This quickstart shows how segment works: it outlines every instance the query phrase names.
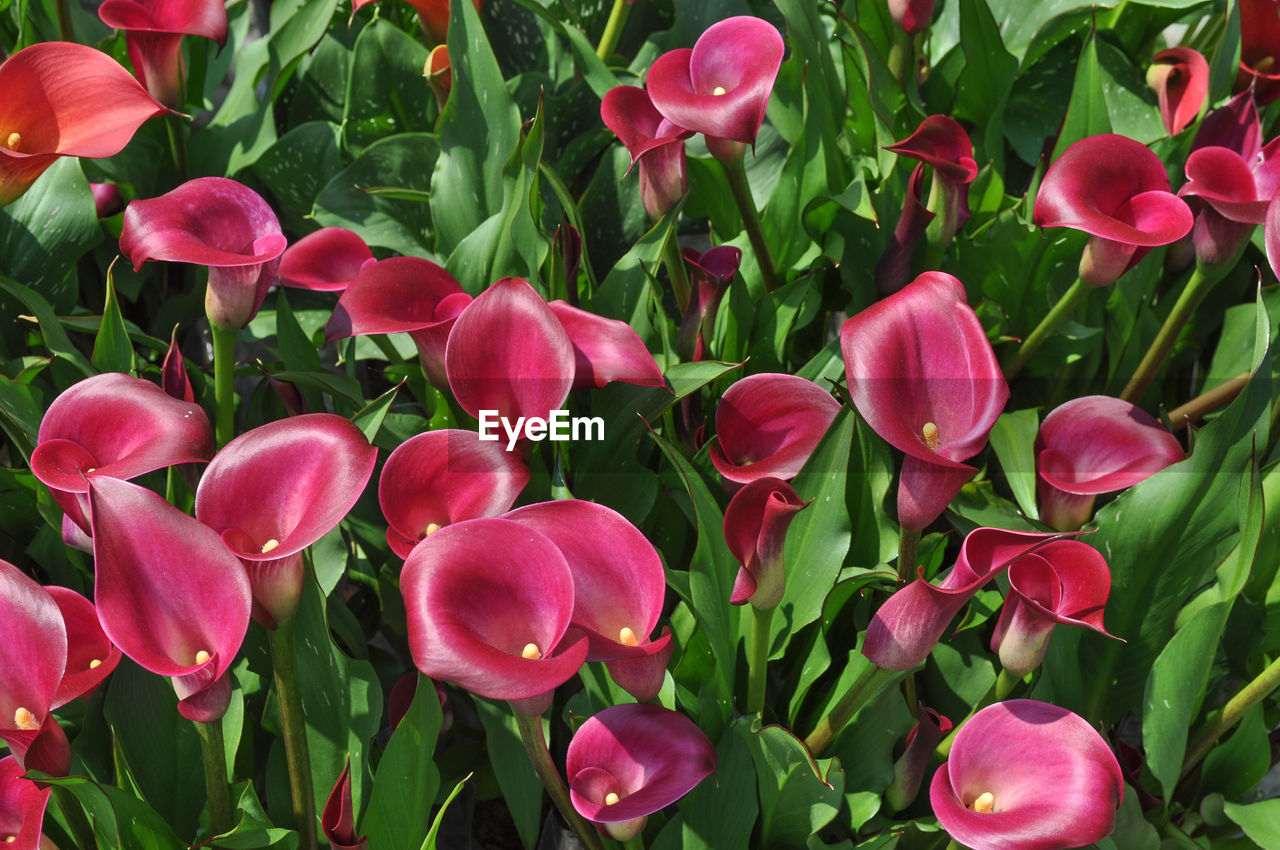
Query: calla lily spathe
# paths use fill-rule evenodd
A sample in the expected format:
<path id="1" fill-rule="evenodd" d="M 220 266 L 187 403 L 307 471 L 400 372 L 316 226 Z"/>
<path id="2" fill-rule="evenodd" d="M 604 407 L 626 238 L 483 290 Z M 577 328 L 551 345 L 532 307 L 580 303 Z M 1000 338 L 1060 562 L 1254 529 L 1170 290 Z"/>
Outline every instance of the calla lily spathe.
<path id="1" fill-rule="evenodd" d="M 749 602 L 758 609 L 771 609 L 781 601 L 785 590 L 785 569 L 784 556 L 786 535 L 792 521 L 798 512 L 808 506 L 788 483 L 775 478 L 759 478 L 747 484 L 733 496 L 724 513 L 724 535 L 730 551 L 741 565 L 729 601 L 737 606 Z"/>
<path id="2" fill-rule="evenodd" d="M 1209 83 L 1209 66 L 1203 55 L 1191 47 L 1179 46 L 1161 51 L 1155 55 L 1147 75 L 1147 84 L 1156 91 L 1162 119 L 1168 133 L 1174 137 L 1194 121 L 1207 99 Z"/>
<path id="3" fill-rule="evenodd" d="M 840 404 L 826 391 L 811 381 L 787 374 L 761 373 L 740 379 L 727 389 L 718 403 L 715 420 L 716 438 L 709 451 L 711 460 L 718 472 L 730 481 L 743 484 L 762 478 L 792 479 L 798 474 L 823 437 L 839 410 Z"/>
<path id="4" fill-rule="evenodd" d="M 642 203 L 649 216 L 655 220 L 661 218 L 687 190 L 687 173 L 684 140 L 693 133 L 669 121 L 655 108 L 648 93 L 643 89 L 632 86 L 618 86 L 608 91 L 602 100 L 601 117 L 607 127 L 614 132 L 630 154 L 633 168 L 638 167 Z"/>
<path id="5" fill-rule="evenodd" d="M 8 850 L 43 850 L 54 846 L 42 837 L 43 818 L 52 789 L 47 787 L 42 788 L 34 782 L 23 777 L 24 769 L 12 755 L 0 760 L 0 844 Z"/>
<path id="6" fill-rule="evenodd" d="M 98 8 L 99 17 L 108 26 L 124 32 L 130 60 L 139 79 L 156 99 L 170 107 L 178 107 L 182 104 L 185 68 L 182 52 L 182 39 L 184 35 L 202 36 L 215 42 L 220 48 L 225 45 L 228 31 L 228 20 L 223 0 L 106 0 Z"/>
<path id="7" fill-rule="evenodd" d="M 374 261 L 371 249 L 358 234 L 341 227 L 326 227 L 309 234 L 288 247 L 281 256 L 279 270 L 280 283 L 285 286 L 318 291 L 343 291 L 354 280 L 365 265 Z"/>

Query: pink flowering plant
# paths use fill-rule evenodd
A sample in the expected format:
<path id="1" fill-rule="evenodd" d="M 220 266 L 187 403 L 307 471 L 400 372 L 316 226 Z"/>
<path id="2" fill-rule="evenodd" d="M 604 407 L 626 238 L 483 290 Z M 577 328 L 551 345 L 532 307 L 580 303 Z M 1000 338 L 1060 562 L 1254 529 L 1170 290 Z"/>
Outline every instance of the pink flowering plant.
<path id="1" fill-rule="evenodd" d="M 910 850 L 1227 850 L 1280 847 L 1280 362 L 1280 0 L 472 0 L 229 2 L 215 0 L 0 1 L 0 846 L 26 850 L 271 850 L 480 848 Z"/>

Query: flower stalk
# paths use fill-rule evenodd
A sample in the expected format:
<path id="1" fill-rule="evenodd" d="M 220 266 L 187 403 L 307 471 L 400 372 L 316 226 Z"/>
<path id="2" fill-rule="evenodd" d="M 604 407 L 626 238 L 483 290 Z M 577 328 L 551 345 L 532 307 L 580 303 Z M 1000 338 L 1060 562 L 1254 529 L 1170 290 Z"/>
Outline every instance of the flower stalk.
<path id="1" fill-rule="evenodd" d="M 1004 366 L 1004 373 L 1006 380 L 1012 380 L 1022 369 L 1034 354 L 1052 334 L 1057 327 L 1070 316 L 1092 287 L 1087 284 L 1081 279 L 1077 279 L 1020 345 L 1014 355 Z"/>
<path id="2" fill-rule="evenodd" d="M 750 637 L 748 657 L 748 683 L 747 714 L 759 714 L 764 710 L 771 623 L 776 605 L 763 609 L 751 605 L 752 619 L 752 629 Z"/>
<path id="3" fill-rule="evenodd" d="M 220 719 L 208 723 L 198 722 L 193 723 L 200 735 L 210 818 L 211 832 L 215 835 L 220 835 L 230 830 L 234 824 L 230 790 L 227 778 L 227 768 L 223 733 Z"/>
<path id="4" fill-rule="evenodd" d="M 1228 263 L 1220 266 L 1208 267 L 1197 265 L 1169 315 L 1131 378 L 1120 395 L 1123 400 L 1135 403 L 1143 394 L 1169 355 L 1180 333 L 1213 286 L 1234 264 Z"/>
<path id="5" fill-rule="evenodd" d="M 630 7 L 628 0 L 615 0 L 596 51 L 597 54 L 602 61 L 606 61 L 615 49 L 626 21 Z"/>
<path id="6" fill-rule="evenodd" d="M 765 286 L 766 292 L 773 293 L 778 287 L 777 274 L 765 239 L 759 214 L 752 196 L 745 169 L 743 156 L 721 159 L 733 195 L 742 217 L 744 226 L 756 257 Z"/>
<path id="7" fill-rule="evenodd" d="M 902 671 L 886 670 L 873 664 L 868 666 L 831 711 L 804 740 L 805 745 L 812 755 L 817 756 L 825 749 L 863 705 L 867 704 L 881 689 L 885 685 L 904 675 Z"/>
<path id="8" fill-rule="evenodd" d="M 666 266 L 670 278 L 678 309 L 678 315 L 683 315 L 687 310 L 690 298 L 691 288 L 687 272 L 685 268 L 685 263 L 673 225 L 669 232 L 663 248 L 663 261 Z M 692 352 L 687 352 L 688 359 L 692 359 Z M 682 357 L 686 356 L 686 352 L 681 352 Z"/>
<path id="9" fill-rule="evenodd" d="M 305 850 L 316 849 L 315 806 L 310 758 L 300 694 L 296 644 L 295 620 L 290 618 L 268 633 L 284 738 L 294 816 L 299 834 L 299 846 Z"/>
<path id="10" fill-rule="evenodd" d="M 1249 710 L 1280 687 L 1280 658 L 1276 658 L 1257 676 L 1228 701 L 1221 711 L 1197 737 L 1191 746 L 1184 761 L 1180 776 L 1184 779 L 1208 753 L 1219 738 L 1235 726 Z"/>
<path id="11" fill-rule="evenodd" d="M 570 799 L 568 790 L 548 751 L 543 735 L 541 715 L 528 716 L 512 707 L 524 747 L 536 772 L 553 802 L 565 820 L 589 850 L 603 850 L 603 845 L 595 828 L 577 813 Z"/>
<path id="12" fill-rule="evenodd" d="M 234 411 L 236 399 L 234 389 L 235 355 L 235 344 L 236 330 L 211 324 L 214 357 L 215 433 L 216 444 L 220 448 L 226 445 L 235 435 L 235 418 Z"/>

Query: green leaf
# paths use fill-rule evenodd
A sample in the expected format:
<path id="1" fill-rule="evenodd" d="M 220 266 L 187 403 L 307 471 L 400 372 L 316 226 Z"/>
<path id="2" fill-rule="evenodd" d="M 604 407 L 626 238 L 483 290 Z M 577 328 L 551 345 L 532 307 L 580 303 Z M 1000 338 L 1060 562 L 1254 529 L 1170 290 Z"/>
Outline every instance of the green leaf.
<path id="1" fill-rule="evenodd" d="M 1264 850 L 1280 850 L 1280 798 L 1275 798 L 1248 805 L 1241 805 L 1229 802 L 1223 807 L 1227 816 L 1244 830 L 1245 834 Z"/>
<path id="2" fill-rule="evenodd" d="M 1087 137 L 1112 132 L 1112 127 L 1106 101 L 1103 92 L 1103 76 L 1098 55 L 1097 38 L 1096 33 L 1087 40 L 1077 67 L 1070 103 L 1050 161 L 1055 161 L 1073 143 Z"/>
<path id="3" fill-rule="evenodd" d="M 87 377 L 98 373 L 91 364 L 70 341 L 48 301 L 40 293 L 0 275 L 0 290 L 12 296 L 22 303 L 35 318 L 39 326 L 45 345 L 53 355 L 63 358 L 79 369 Z"/>
<path id="4" fill-rule="evenodd" d="M 113 260 L 112 266 L 108 268 L 105 281 L 106 296 L 102 318 L 94 345 L 92 360 L 94 367 L 102 372 L 118 372 L 133 375 L 134 371 L 134 353 L 116 295 L 112 270 L 115 264 Z"/>
<path id="5" fill-rule="evenodd" d="M 1262 704 L 1257 704 L 1243 715 L 1239 724 L 1229 738 L 1209 752 L 1205 759 L 1202 771 L 1201 792 L 1219 792 L 1227 799 L 1239 799 L 1260 783 L 1270 769 L 1270 749 Z"/>
<path id="6" fill-rule="evenodd" d="M 672 820 L 653 843 L 652 850 L 747 850 L 757 817 L 756 772 L 753 768 L 751 751 L 743 734 L 732 727 L 725 729 L 717 745 L 717 771 L 705 779 L 679 802 L 680 817 Z"/>
<path id="7" fill-rule="evenodd" d="M 30 455 L 36 444 L 40 424 L 43 417 L 43 409 L 34 396 L 29 386 L 0 375 L 0 426 L 21 452 L 24 459 L 29 461 Z"/>
<path id="8" fill-rule="evenodd" d="M 420 41 L 404 33 L 384 19 L 376 19 L 361 31 L 354 46 L 344 104 L 343 126 L 344 144 L 351 153 L 358 154 L 369 144 L 394 133 L 431 131 L 437 109 L 434 95 L 422 76 L 429 52 Z"/>
<path id="9" fill-rule="evenodd" d="M 113 786 L 98 784 L 86 778 L 73 776 L 56 778 L 46 777 L 40 780 L 46 784 L 67 788 L 84 809 L 92 823 L 98 846 L 102 850 L 185 850 L 189 846 L 180 840 L 166 822 L 146 803 Z"/>
<path id="10" fill-rule="evenodd" d="M 232 830 L 216 838 L 215 846 L 229 850 L 296 850 L 299 838 L 296 831 L 276 827 L 270 822 L 256 794 L 252 782 L 247 782 L 236 806 L 241 818 Z"/>
<path id="11" fill-rule="evenodd" d="M 736 728 L 747 740 L 756 769 L 761 806 L 760 828 L 761 832 L 760 847 L 803 847 L 810 836 L 832 821 L 841 808 L 844 792 L 844 773 L 837 758 L 814 761 L 800 740 L 790 730 L 774 725 L 758 728 L 758 720 L 749 728 L 747 718 L 738 720 Z"/>
<path id="12" fill-rule="evenodd" d="M 1007 412 L 1001 415 L 989 435 L 990 443 L 1000 462 L 1001 468 L 1022 511 L 1031 519 L 1039 519 L 1036 501 L 1036 461 L 1034 447 L 1039 428 L 1039 415 L 1038 408 Z"/>
<path id="13" fill-rule="evenodd" d="M 473 775 L 469 774 L 457 783 L 442 803 L 421 846 L 420 850 L 435 850 L 437 836 L 442 825 L 444 817 L 450 806 L 463 789 L 466 782 L 470 780 Z"/>
<path id="14" fill-rule="evenodd" d="M 292 129 L 265 151 L 252 167 L 253 174 L 270 189 L 273 205 L 286 231 L 303 231 L 310 229 L 304 220 L 310 216 L 320 193 L 329 182 L 344 166 L 344 159 L 338 148 L 340 129 L 337 125 L 326 121 L 316 121 L 303 124 Z"/>
<path id="15" fill-rule="evenodd" d="M 1098 40 L 1096 45 L 1103 97 L 1106 105 L 1110 126 L 1114 132 L 1147 144 L 1166 136 L 1167 132 L 1161 119 L 1154 91 L 1147 86 L 1145 78 L 1121 47 L 1106 38 Z"/>
<path id="16" fill-rule="evenodd" d="M 370 402 L 351 419 L 360 428 L 369 442 L 374 443 L 390 409 L 404 382 L 388 390 L 377 398 Z"/>
<path id="17" fill-rule="evenodd" d="M 358 830 L 367 835 L 372 847 L 412 847 L 418 844 L 431 828 L 431 804 L 439 787 L 440 775 L 433 759 L 436 741 L 443 719 L 441 706 L 433 681 L 420 674 L 413 702 L 392 735 L 377 769 L 368 809 Z"/>
<path id="18" fill-rule="evenodd" d="M 980 139 L 987 159 L 1003 165 L 1003 113 L 1018 70 L 1018 60 L 1007 51 L 990 10 L 983 0 L 960 0 L 960 45 L 965 55 L 965 65 L 956 83 L 955 117 L 970 119 L 987 129 Z"/>
<path id="19" fill-rule="evenodd" d="M 474 701 L 478 715 L 485 730 L 485 745 L 489 759 L 523 844 L 528 849 L 536 844 L 541 823 L 541 812 L 544 789 L 532 765 L 522 742 L 517 722 L 508 703 L 476 697 Z"/>

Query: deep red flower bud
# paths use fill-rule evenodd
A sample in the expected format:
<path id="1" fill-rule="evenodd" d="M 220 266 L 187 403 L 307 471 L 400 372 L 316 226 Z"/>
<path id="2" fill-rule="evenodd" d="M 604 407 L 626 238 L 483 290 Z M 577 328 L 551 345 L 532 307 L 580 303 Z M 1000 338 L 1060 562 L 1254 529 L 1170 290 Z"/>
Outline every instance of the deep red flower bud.
<path id="1" fill-rule="evenodd" d="M 1059 850 L 1092 844 L 1112 833 L 1125 786 L 1117 760 L 1100 735 L 1085 720 L 1063 708 L 1032 700 L 1011 700 L 980 709 L 955 735 L 949 758 L 934 775 L 930 790 L 930 803 L 942 827 L 957 841 L 975 850 L 1017 847 L 1021 850 Z"/>
<path id="2" fill-rule="evenodd" d="M 754 145 L 785 50 L 785 45 L 778 31 L 766 21 L 751 16 L 736 16 L 715 23 L 702 34 L 693 47 L 674 50 L 662 55 L 652 63 L 647 76 L 648 91 L 653 104 L 666 119 L 679 127 L 705 134 L 708 138 Z"/>
<path id="3" fill-rule="evenodd" d="M 326 227 L 307 235 L 286 249 L 280 258 L 279 275 L 281 285 L 317 291 L 343 291 L 354 280 L 365 265 L 375 261 L 370 248 L 360 236 L 348 229 L 337 227 Z"/>
<path id="4" fill-rule="evenodd" d="M 1209 66 L 1203 55 L 1191 47 L 1178 46 L 1161 51 L 1155 55 L 1147 74 L 1148 85 L 1156 91 L 1162 120 L 1170 136 L 1176 135 L 1194 121 L 1207 98 L 1209 81 Z"/>
<path id="5" fill-rule="evenodd" d="M 238 559 L 226 548 L 217 532 L 168 504 L 163 498 L 141 487 L 111 478 L 95 477 L 90 483 L 96 575 L 95 599 L 104 632 L 126 655 L 151 672 L 172 677 L 181 715 L 197 722 L 212 722 L 224 715 L 231 695 L 229 672 L 247 630 L 252 599 L 248 577 Z"/>
<path id="6" fill-rule="evenodd" d="M 408 640 L 415 665 L 426 675 L 452 682 L 480 696 L 517 701 L 540 700 L 544 711 L 554 689 L 576 673 L 588 654 L 588 638 L 578 631 L 567 634 L 574 608 L 574 580 L 563 554 L 549 538 L 525 525 L 507 519 L 478 518 L 449 525 L 422 541 L 410 554 L 401 573 L 401 589 L 404 596 L 408 622 Z"/>
<path id="7" fill-rule="evenodd" d="M 8 850 L 37 850 L 44 845 L 42 838 L 43 818 L 53 788 L 47 787 L 42 788 L 34 782 L 23 777 L 24 769 L 12 755 L 0 760 L 0 843 Z"/>
<path id="8" fill-rule="evenodd" d="M 161 385 L 165 393 L 178 400 L 190 403 L 194 402 L 194 390 L 190 380 L 185 361 L 180 350 L 177 337 L 178 327 L 175 324 L 171 336 L 171 341 L 161 366 Z"/>
<path id="9" fill-rule="evenodd" d="M 991 528 L 978 528 L 965 537 L 957 562 L 938 586 L 932 585 L 924 579 L 922 570 L 918 579 L 895 593 L 877 611 L 868 627 L 862 651 L 875 665 L 887 670 L 909 670 L 924 661 L 953 618 L 974 594 L 1017 559 L 1062 535 L 1017 532 Z"/>
<path id="10" fill-rule="evenodd" d="M 1057 530 L 1068 531 L 1080 528 L 1090 518 L 1095 496 L 1128 488 L 1185 457 L 1178 440 L 1153 417 L 1126 401 L 1104 396 L 1089 396 L 1070 401 L 1060 406 L 1045 417 L 1036 440 L 1037 486 L 1043 520 Z"/>
<path id="11" fill-rule="evenodd" d="M 769 477 L 788 480 L 796 476 L 823 437 L 841 407 L 829 393 L 808 380 L 786 374 L 760 373 L 735 382 L 722 396 L 716 411 L 716 438 L 710 449 L 711 462 L 725 478 L 738 484 Z"/>
<path id="12" fill-rule="evenodd" d="M 334 850 L 366 850 L 369 841 L 363 836 L 357 837 L 356 833 L 350 777 L 350 756 L 348 755 L 345 765 L 328 797 L 322 813 L 321 824 L 323 834 Z"/>
<path id="13" fill-rule="evenodd" d="M 255 619 L 270 629 L 292 616 L 300 600 L 305 576 L 301 552 L 335 527 L 357 501 L 372 472 L 377 453 L 357 426 L 341 416 L 325 413 L 296 416 L 263 425 L 237 437 L 218 452 L 205 471 L 195 497 L 196 519 L 221 535 L 222 541 L 242 561 L 253 589 Z"/>
<path id="14" fill-rule="evenodd" d="M 910 806 L 917 796 L 935 749 L 953 727 L 951 720 L 922 704 L 918 703 L 917 716 L 919 720 L 908 735 L 903 753 L 894 764 L 894 780 L 885 791 L 885 802 L 894 811 L 900 811 Z"/>
<path id="15" fill-rule="evenodd" d="M 913 256 L 917 246 L 936 216 L 927 209 L 922 197 L 924 184 L 925 164 L 921 163 L 915 167 L 908 181 L 902 213 L 886 248 L 877 263 L 875 277 L 877 290 L 883 297 L 899 291 L 910 282 Z"/>
<path id="16" fill-rule="evenodd" d="M 379 482 L 379 502 L 388 524 L 387 537 L 391 550 L 404 559 L 421 540 L 443 527 L 462 520 L 484 517 L 497 517 L 508 511 L 530 479 L 530 472 L 517 452 L 507 452 L 499 441 L 480 441 L 476 432 L 447 429 L 419 434 L 407 440 L 393 451 L 384 465 Z"/>
<path id="17" fill-rule="evenodd" d="M 119 373 L 104 373 L 78 382 L 57 398 L 49 407 L 41 423 L 37 446 L 31 457 L 32 473 L 50 488 L 51 493 L 73 523 L 87 535 L 90 526 L 87 515 L 89 480 L 94 476 L 128 479 L 175 464 L 209 460 L 215 450 L 212 429 L 203 408 L 173 398 L 154 384 Z"/>
<path id="18" fill-rule="evenodd" d="M 645 818 L 682 798 L 717 768 L 716 750 L 704 732 L 683 715 L 659 706 L 643 704 L 627 704 L 608 707 L 585 721 L 575 734 L 566 752 L 566 777 L 573 806 L 582 817 L 605 826 L 612 837 L 621 841 L 636 837 L 643 828 Z"/>
<path id="19" fill-rule="evenodd" d="M 418 348 L 424 373 L 433 385 L 442 389 L 448 386 L 445 370 L 445 350 L 449 335 L 457 318 L 472 301 L 453 276 L 436 264 L 420 258 L 398 257 L 364 264 L 342 294 L 325 329 L 326 342 L 355 335 L 408 332 Z"/>
<path id="20" fill-rule="evenodd" d="M 100 218 L 107 218 L 124 208 L 124 202 L 117 185 L 112 183 L 90 183 L 90 189 L 94 199 L 96 215 Z"/>
<path id="21" fill-rule="evenodd" d="M 170 107 L 179 107 L 182 101 L 185 72 L 181 43 L 183 35 L 196 35 L 211 39 L 221 48 L 227 40 L 228 21 L 223 0 L 105 0 L 98 9 L 99 17 L 107 26 L 125 32 L 130 60 L 139 79 L 156 99 Z"/>
<path id="22" fill-rule="evenodd" d="M 963 285 L 951 275 L 929 271 L 898 292 L 847 320 L 841 330 L 841 344 L 851 401 L 868 425 L 885 440 L 906 454 L 897 497 L 899 522 L 908 529 L 922 529 L 937 518 L 976 469 L 961 462 L 980 452 L 1010 393 L 981 323 L 967 303 Z"/>
<path id="23" fill-rule="evenodd" d="M 424 76 L 427 80 L 436 98 L 438 109 L 443 110 L 451 93 L 452 81 L 451 64 L 446 43 L 442 43 L 435 46 L 429 54 L 424 66 Z"/>
<path id="24" fill-rule="evenodd" d="M 888 0 L 888 7 L 893 21 L 908 33 L 913 35 L 921 32 L 929 26 L 932 18 L 936 0 Z"/>
<path id="25" fill-rule="evenodd" d="M 631 156 L 633 168 L 638 166 L 642 202 L 648 215 L 655 220 L 660 218 L 687 192 L 687 173 L 684 140 L 694 133 L 667 120 L 656 108 L 645 90 L 634 86 L 619 86 L 608 91 L 601 102 L 601 119 L 619 138 Z"/>
<path id="26" fill-rule="evenodd" d="M 245 327 L 257 312 L 276 277 L 280 257 L 287 243 L 274 212 L 258 194 L 236 181 L 219 177 L 204 177 L 188 181 L 162 196 L 147 200 L 135 200 L 125 209 L 120 248 L 138 271 L 146 260 L 174 261 L 206 266 L 209 271 L 205 308 L 211 323 L 222 328 L 238 329 Z"/>
<path id="27" fill-rule="evenodd" d="M 1280 0 L 1241 0 L 1238 5 L 1241 25 L 1241 53 L 1235 86 L 1237 92 L 1252 89 L 1259 103 L 1265 105 L 1280 97 L 1280 67 L 1276 66 L 1280 58 Z"/>
<path id="28" fill-rule="evenodd" d="M 155 100 L 126 70 L 104 53 L 85 45 L 63 42 L 41 42 L 16 52 L 0 66 L 0 190 L 0 207 L 17 200 L 60 155 L 102 159 L 119 153 L 146 119 L 172 111 Z"/>
<path id="29" fill-rule="evenodd" d="M 1186 203 L 1171 193 L 1164 165 L 1154 153 L 1134 140 L 1111 133 L 1085 138 L 1070 146 L 1048 169 L 1036 199 L 1034 220 L 1041 227 L 1070 227 L 1092 235 L 1080 264 L 1080 278 L 1093 287 L 1112 283 L 1140 260 L 1151 247 L 1168 244 L 1189 233 L 1194 219 Z"/>
<path id="30" fill-rule="evenodd" d="M 741 564 L 730 599 L 731 604 L 740 605 L 749 602 L 758 609 L 770 609 L 781 601 L 785 588 L 785 568 L 784 557 L 786 534 L 795 514 L 810 504 L 802 500 L 790 485 L 776 478 L 759 478 L 747 484 L 732 497 L 724 515 L 724 535 L 730 551 Z"/>
<path id="31" fill-rule="evenodd" d="M 682 255 L 689 266 L 690 288 L 690 299 L 677 335 L 676 347 L 681 356 L 691 361 L 704 360 L 708 330 L 713 328 L 718 307 L 741 263 L 742 250 L 734 246 L 719 245 L 701 254 L 691 248 L 682 249 Z"/>

